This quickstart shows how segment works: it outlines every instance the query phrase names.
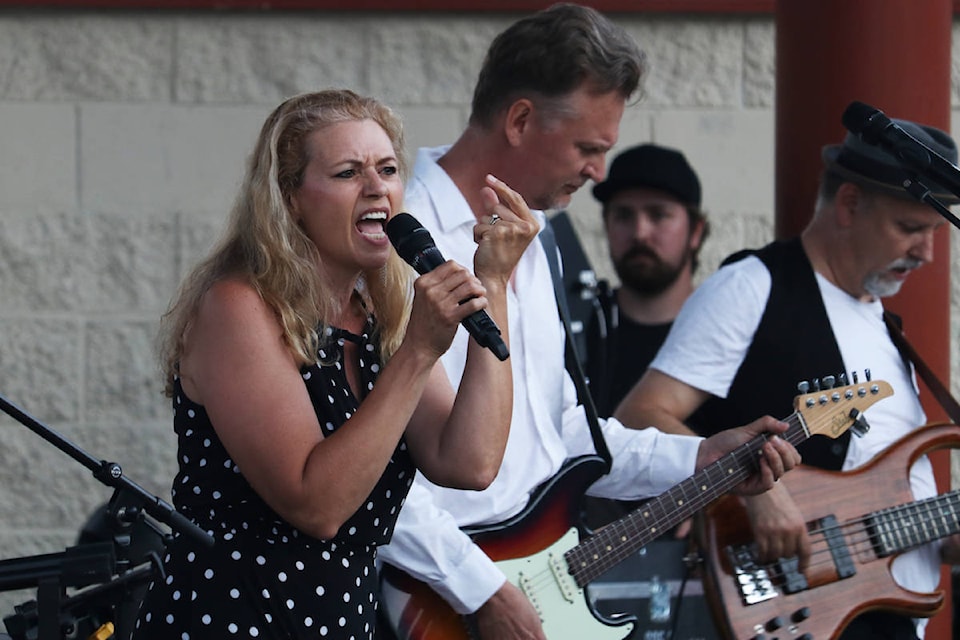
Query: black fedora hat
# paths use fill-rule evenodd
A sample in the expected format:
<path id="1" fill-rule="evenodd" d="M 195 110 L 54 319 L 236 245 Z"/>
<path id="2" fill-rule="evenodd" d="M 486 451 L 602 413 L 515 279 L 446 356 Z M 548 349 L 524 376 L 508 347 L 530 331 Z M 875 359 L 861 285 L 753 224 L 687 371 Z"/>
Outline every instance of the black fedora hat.
<path id="1" fill-rule="evenodd" d="M 643 144 L 623 151 L 612 161 L 606 180 L 593 186 L 592 193 L 597 200 L 604 203 L 616 192 L 623 189 L 644 187 L 656 189 L 666 192 L 677 198 L 682 203 L 699 207 L 701 203 L 701 186 L 698 177 L 683 154 L 678 150 L 651 144 Z"/>
<path id="2" fill-rule="evenodd" d="M 828 145 L 823 148 L 822 156 L 826 169 L 851 182 L 904 198 L 913 198 L 905 189 L 904 182 L 909 179 L 916 179 L 923 183 L 937 199 L 947 204 L 960 204 L 960 198 L 948 189 L 923 175 L 911 175 L 896 159 L 893 155 L 881 147 L 868 144 L 855 134 L 848 133 L 841 145 Z M 947 133 L 937 128 L 900 119 L 890 119 L 907 133 L 954 165 L 958 159 L 957 144 Z"/>

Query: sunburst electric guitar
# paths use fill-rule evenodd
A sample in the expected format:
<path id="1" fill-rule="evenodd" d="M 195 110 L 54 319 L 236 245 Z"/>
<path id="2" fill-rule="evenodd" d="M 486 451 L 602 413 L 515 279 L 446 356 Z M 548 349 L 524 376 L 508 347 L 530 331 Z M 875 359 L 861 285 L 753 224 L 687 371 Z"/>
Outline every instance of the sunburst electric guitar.
<path id="1" fill-rule="evenodd" d="M 927 500 L 913 501 L 908 472 L 914 461 L 930 450 L 960 446 L 960 426 L 934 425 L 918 429 L 898 441 L 861 468 L 845 472 L 832 472 L 801 466 L 784 476 L 784 483 L 807 522 L 813 548 L 808 568 L 800 572 L 795 559 L 782 559 L 774 563 L 760 563 L 755 557 L 750 531 L 741 501 L 729 495 L 707 509 L 705 520 L 707 568 L 704 586 L 715 612 L 719 611 L 727 637 L 739 639 L 765 637 L 830 639 L 837 637 L 858 613 L 880 608 L 915 617 L 933 616 L 943 605 L 943 592 L 921 593 L 898 587 L 889 570 L 896 554 L 960 531 L 960 492 L 952 491 Z"/>
<path id="2" fill-rule="evenodd" d="M 496 525 L 467 530 L 475 542 L 529 598 L 539 613 L 548 639 L 603 640 L 625 638 L 633 629 L 635 618 L 626 616 L 606 620 L 592 608 L 583 591 L 589 583 L 662 534 L 735 487 L 757 470 L 761 446 L 768 440 L 766 435 L 752 439 L 667 491 L 581 541 L 579 506 L 586 489 L 603 473 L 603 460 L 597 456 L 575 457 L 537 491 L 524 510 L 516 516 Z M 401 640 L 453 640 L 471 638 L 471 625 L 425 584 L 388 565 L 383 570 L 384 592 L 383 604 Z M 852 426 L 861 424 L 862 411 L 894 391 L 883 381 L 869 381 L 795 397 L 795 412 L 784 421 L 790 425 L 783 437 L 795 446 L 816 433 L 836 438 Z"/>

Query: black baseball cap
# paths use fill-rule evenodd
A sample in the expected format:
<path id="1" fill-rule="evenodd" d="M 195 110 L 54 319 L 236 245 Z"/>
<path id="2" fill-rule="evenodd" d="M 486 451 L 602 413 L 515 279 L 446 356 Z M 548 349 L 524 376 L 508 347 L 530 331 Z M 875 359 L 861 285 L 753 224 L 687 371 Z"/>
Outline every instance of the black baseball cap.
<path id="1" fill-rule="evenodd" d="M 682 152 L 675 149 L 651 144 L 644 144 L 627 149 L 619 154 L 611 164 L 606 179 L 593 187 L 592 192 L 597 200 L 604 204 L 617 191 L 627 188 L 647 187 L 667 192 L 685 204 L 699 207 L 701 203 L 701 186 L 698 177 Z"/>

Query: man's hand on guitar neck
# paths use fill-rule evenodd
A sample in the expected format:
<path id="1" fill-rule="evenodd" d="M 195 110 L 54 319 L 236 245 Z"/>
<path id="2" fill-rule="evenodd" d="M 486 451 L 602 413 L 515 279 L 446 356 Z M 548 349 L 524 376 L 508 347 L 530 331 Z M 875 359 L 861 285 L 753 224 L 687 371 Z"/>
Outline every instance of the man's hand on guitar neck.
<path id="1" fill-rule="evenodd" d="M 736 494 L 749 495 L 761 493 L 772 488 L 782 475 L 800 463 L 800 455 L 792 445 L 777 435 L 787 431 L 788 425 L 769 416 L 765 416 L 743 427 L 727 429 L 708 438 L 702 442 L 697 456 L 696 469 L 700 470 L 736 448 L 765 433 L 775 434 L 763 444 L 759 472 L 752 475 L 736 487 Z"/>
<path id="2" fill-rule="evenodd" d="M 764 562 L 772 562 L 780 558 L 798 557 L 801 572 L 807 567 L 811 551 L 811 543 L 803 516 L 783 484 L 776 484 L 771 490 L 760 495 L 745 497 L 744 501 L 757 547 L 758 559 Z"/>
<path id="3" fill-rule="evenodd" d="M 480 635 L 480 640 L 546 640 L 539 616 L 529 600 L 518 587 L 508 581 L 476 611 L 475 619 Z"/>

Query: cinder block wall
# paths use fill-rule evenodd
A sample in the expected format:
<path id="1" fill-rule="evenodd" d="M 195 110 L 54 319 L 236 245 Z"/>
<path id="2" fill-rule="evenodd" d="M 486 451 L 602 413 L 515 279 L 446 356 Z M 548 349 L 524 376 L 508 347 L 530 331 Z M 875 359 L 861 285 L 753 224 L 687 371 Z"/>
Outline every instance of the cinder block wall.
<path id="1" fill-rule="evenodd" d="M 152 345 L 158 320 L 183 273 L 213 241 L 237 188 L 245 159 L 264 116 L 286 95 L 335 85 L 378 96 L 398 109 L 407 124 L 410 148 L 452 141 L 464 124 L 475 77 L 489 40 L 518 16 L 511 14 L 137 12 L 48 12 L 0 11 L 0 394 L 92 458 L 120 462 L 127 476 L 165 499 L 175 468 L 175 444 Z M 772 16 L 707 17 L 691 15 L 631 14 L 614 16 L 648 52 L 652 66 L 644 99 L 627 112 L 621 131 L 621 146 L 652 140 L 684 149 L 701 174 L 714 231 L 705 249 L 701 277 L 713 271 L 723 255 L 745 246 L 759 246 L 772 238 L 773 175 L 774 29 Z M 75 543 L 78 528 L 111 493 L 82 465 L 4 413 L 0 416 L 0 559 L 60 551 Z M 595 203 L 585 189 L 572 203 L 576 227 L 600 276 L 611 277 Z M 35 592 L 0 592 L 0 616 Z M 954 275 L 954 336 L 957 332 L 960 277 Z"/>

